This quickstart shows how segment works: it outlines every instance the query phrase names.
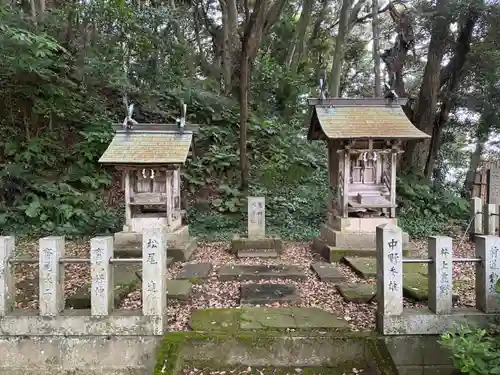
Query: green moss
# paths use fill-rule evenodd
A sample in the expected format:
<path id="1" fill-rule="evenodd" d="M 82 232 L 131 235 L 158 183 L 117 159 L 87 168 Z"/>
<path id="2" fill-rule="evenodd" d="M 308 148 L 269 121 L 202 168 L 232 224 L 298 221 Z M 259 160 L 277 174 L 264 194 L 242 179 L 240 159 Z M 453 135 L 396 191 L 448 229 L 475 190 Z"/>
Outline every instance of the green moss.
<path id="1" fill-rule="evenodd" d="M 187 337 L 186 333 L 182 332 L 173 332 L 166 335 L 163 339 L 157 351 L 157 360 L 153 375 L 176 375 L 182 364 L 181 358 L 179 356 L 182 346 L 185 344 Z"/>
<path id="2" fill-rule="evenodd" d="M 399 373 L 382 337 L 373 337 L 367 341 L 367 346 L 372 358 L 370 358 L 372 363 L 376 366 L 379 374 L 388 375 L 398 375 Z"/>
<path id="3" fill-rule="evenodd" d="M 239 329 L 239 323 L 241 315 L 241 309 L 217 309 L 200 309 L 193 312 L 190 319 L 189 324 L 190 328 L 194 331 L 211 332 L 234 332 Z"/>

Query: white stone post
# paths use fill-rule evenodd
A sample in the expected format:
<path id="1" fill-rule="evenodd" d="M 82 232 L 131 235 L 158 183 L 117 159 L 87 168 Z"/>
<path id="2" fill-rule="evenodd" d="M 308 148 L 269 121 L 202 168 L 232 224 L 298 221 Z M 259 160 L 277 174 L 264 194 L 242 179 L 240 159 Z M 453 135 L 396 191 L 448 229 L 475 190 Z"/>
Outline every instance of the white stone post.
<path id="1" fill-rule="evenodd" d="M 500 237 L 492 236 L 477 236 L 475 240 L 476 248 L 476 256 L 482 259 L 482 262 L 476 264 L 476 308 L 486 313 L 500 312 L 499 296 L 496 291 L 496 284 L 500 277 L 500 263 L 498 258 L 500 254 Z"/>
<path id="2" fill-rule="evenodd" d="M 482 210 L 482 202 L 481 198 L 476 197 L 471 199 L 471 218 L 472 222 L 471 229 L 472 234 L 483 234 L 483 215 L 481 214 Z"/>
<path id="3" fill-rule="evenodd" d="M 39 240 L 39 307 L 41 316 L 54 316 L 59 314 L 64 308 L 64 266 L 59 263 L 60 258 L 64 256 L 65 248 L 65 241 L 64 237 L 46 237 Z"/>
<path id="4" fill-rule="evenodd" d="M 114 290 L 113 267 L 109 260 L 113 257 L 113 237 L 108 236 L 106 237 L 96 237 L 91 239 L 90 259 L 91 261 L 91 315 L 98 316 L 109 315 L 112 311 L 114 307 Z"/>
<path id="5" fill-rule="evenodd" d="M 248 197 L 248 238 L 265 238 L 265 197 Z"/>
<path id="6" fill-rule="evenodd" d="M 497 208 L 498 206 L 494 204 L 485 204 L 483 208 L 484 235 L 495 235 L 496 230 L 497 214 Z"/>
<path id="7" fill-rule="evenodd" d="M 143 259 L 142 268 L 143 266 L 142 279 L 143 315 L 152 316 L 163 316 L 166 312 L 166 303 L 167 299 L 166 290 L 167 250 L 167 239 L 166 234 L 161 228 L 153 228 L 143 232 Z"/>
<path id="8" fill-rule="evenodd" d="M 437 314 L 447 314 L 451 313 L 452 307 L 452 270 L 453 266 L 452 259 L 452 238 L 443 236 L 434 236 L 429 238 L 428 247 L 429 257 L 434 261 L 429 264 L 428 277 L 428 306 L 431 311 Z"/>
<path id="9" fill-rule="evenodd" d="M 402 259 L 403 255 L 402 242 L 402 231 L 399 227 L 389 224 L 383 224 L 376 228 L 377 271 L 377 314 L 388 316 L 391 315 L 401 315 L 403 311 L 403 274 Z"/>
<path id="10" fill-rule="evenodd" d="M 12 267 L 9 262 L 10 257 L 14 254 L 15 244 L 15 238 L 11 236 L 7 236 L 5 237 L 0 237 L 0 317 L 6 315 L 11 312 L 15 302 L 15 297 L 16 293 Z"/>

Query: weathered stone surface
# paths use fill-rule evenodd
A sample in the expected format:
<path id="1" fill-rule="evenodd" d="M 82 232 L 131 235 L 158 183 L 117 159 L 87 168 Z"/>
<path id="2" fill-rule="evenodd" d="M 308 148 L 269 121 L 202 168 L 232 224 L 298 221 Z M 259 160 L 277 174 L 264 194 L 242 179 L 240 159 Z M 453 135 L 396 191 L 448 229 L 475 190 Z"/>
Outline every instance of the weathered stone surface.
<path id="1" fill-rule="evenodd" d="M 237 253 L 238 258 L 278 258 L 279 256 L 278 252 L 274 250 L 261 249 L 259 250 L 239 250 Z"/>
<path id="2" fill-rule="evenodd" d="M 241 304 L 257 304 L 261 305 L 274 303 L 277 302 L 299 302 L 300 297 L 294 285 L 286 284 L 247 284 L 241 286 Z"/>
<path id="3" fill-rule="evenodd" d="M 181 271 L 177 275 L 176 279 L 186 279 L 192 282 L 199 282 L 207 279 L 213 266 L 209 263 L 192 263 L 190 264 L 186 264 Z"/>
<path id="4" fill-rule="evenodd" d="M 167 280 L 166 284 L 167 294 L 167 299 L 174 299 L 185 300 L 189 299 L 190 294 L 192 289 L 192 283 L 187 280 Z"/>
<path id="5" fill-rule="evenodd" d="M 339 267 L 329 263 L 324 262 L 312 263 L 311 266 L 312 270 L 316 272 L 321 281 L 326 282 L 332 281 L 335 282 L 343 281 L 345 278 Z"/>
<path id="6" fill-rule="evenodd" d="M 241 329 L 245 330 L 248 329 L 254 330 L 265 329 L 303 329 L 307 330 L 316 329 L 332 329 L 336 330 L 341 329 L 349 329 L 348 323 L 343 318 L 336 314 L 325 311 L 318 308 L 311 308 L 293 307 L 289 308 L 261 307 L 243 307 L 240 309 L 202 309 L 194 311 L 190 319 L 189 325 L 192 330 L 206 332 L 229 331 L 234 332 Z"/>
<path id="7" fill-rule="evenodd" d="M 349 302 L 362 303 L 367 302 L 372 299 L 376 291 L 376 286 L 372 284 L 350 283 L 343 283 L 336 285 L 336 287 L 341 295 L 345 300 Z"/>
<path id="8" fill-rule="evenodd" d="M 249 238 L 265 238 L 265 197 L 248 197 L 248 226 L 247 230 Z"/>
<path id="9" fill-rule="evenodd" d="M 243 250 L 273 250 L 277 252 L 277 253 L 281 253 L 283 249 L 283 242 L 281 238 L 276 236 L 275 237 L 253 238 L 240 237 L 239 235 L 234 235 L 231 241 L 231 251 L 235 254 Z"/>
<path id="10" fill-rule="evenodd" d="M 364 278 L 372 278 L 376 277 L 376 258 L 368 257 L 344 257 L 343 259 L 346 264 L 352 268 L 354 272 L 355 272 Z M 423 275 L 427 275 L 427 264 L 409 263 L 405 263 L 403 266 L 403 270 L 404 274 L 411 273 L 418 273 Z"/>
<path id="11" fill-rule="evenodd" d="M 240 280 L 244 281 L 247 280 L 263 280 L 282 279 L 301 280 L 307 278 L 305 273 L 299 266 L 275 265 L 227 265 L 220 268 L 219 273 L 219 280 L 223 281 Z"/>

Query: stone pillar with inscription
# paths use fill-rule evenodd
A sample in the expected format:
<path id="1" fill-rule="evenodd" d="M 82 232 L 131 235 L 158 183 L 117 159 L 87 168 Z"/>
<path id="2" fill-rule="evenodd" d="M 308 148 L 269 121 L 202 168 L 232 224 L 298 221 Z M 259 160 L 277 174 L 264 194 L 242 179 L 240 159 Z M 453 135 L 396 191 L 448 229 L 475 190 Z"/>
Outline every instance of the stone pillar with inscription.
<path id="1" fill-rule="evenodd" d="M 113 268 L 110 260 L 113 256 L 113 237 L 109 236 L 107 237 L 97 237 L 91 239 L 90 259 L 91 261 L 91 315 L 96 316 L 102 316 L 111 314 L 114 306 L 114 291 Z"/>
<path id="2" fill-rule="evenodd" d="M 278 257 L 283 248 L 283 244 L 281 238 L 274 236 L 272 237 L 266 236 L 265 223 L 265 197 L 248 197 L 248 218 L 247 237 L 241 237 L 238 235 L 234 235 L 232 242 L 232 251 L 240 257 L 264 257 L 269 258 L 274 257 Z"/>
<path id="3" fill-rule="evenodd" d="M 497 284 L 500 278 L 500 237 L 492 236 L 477 236 L 475 241 L 476 247 L 476 256 L 483 260 L 476 264 L 476 308 L 486 313 L 500 312 L 500 305 L 497 290 Z"/>
<path id="4" fill-rule="evenodd" d="M 380 332 L 384 332 L 384 317 L 401 315 L 403 312 L 403 258 L 403 234 L 401 228 L 390 224 L 383 224 L 376 228 L 377 269 L 377 327 Z"/>
<path id="5" fill-rule="evenodd" d="M 64 266 L 60 264 L 59 259 L 64 256 L 65 248 L 65 241 L 64 237 L 46 237 L 39 240 L 39 308 L 41 316 L 57 316 L 64 308 Z"/>
<path id="6" fill-rule="evenodd" d="M 9 259 L 14 254 L 15 244 L 15 238 L 11 236 L 6 236 L 4 237 L 0 237 L 0 317 L 4 316 L 12 311 L 15 300 L 15 287 L 13 274 Z"/>
<path id="7" fill-rule="evenodd" d="M 433 261 L 429 264 L 428 277 L 428 285 L 429 289 L 428 296 L 428 306 L 431 311 L 437 314 L 450 314 L 452 310 L 452 270 L 453 266 L 452 259 L 452 239 L 449 237 L 439 236 L 429 237 L 429 248 L 428 246 L 429 256 Z"/>
<path id="8" fill-rule="evenodd" d="M 494 204 L 485 204 L 483 208 L 483 215 L 484 235 L 494 235 L 496 234 L 498 218 L 498 205 Z"/>
<path id="9" fill-rule="evenodd" d="M 167 253 L 167 237 L 165 232 L 160 229 L 151 229 L 144 232 L 143 239 L 143 249 L 142 280 L 143 286 L 142 290 L 143 304 L 143 315 L 163 317 L 166 313 L 167 300 L 166 287 Z"/>

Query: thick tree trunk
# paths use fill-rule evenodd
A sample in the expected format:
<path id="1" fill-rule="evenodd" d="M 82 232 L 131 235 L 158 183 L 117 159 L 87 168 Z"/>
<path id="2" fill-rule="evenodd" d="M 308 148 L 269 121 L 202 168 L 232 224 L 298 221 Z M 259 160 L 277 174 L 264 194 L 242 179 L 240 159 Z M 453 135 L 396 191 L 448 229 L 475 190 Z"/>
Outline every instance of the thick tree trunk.
<path id="1" fill-rule="evenodd" d="M 352 0 L 343 0 L 341 9 L 340 14 L 339 27 L 338 34 L 335 40 L 335 48 L 332 67 L 329 80 L 329 93 L 331 97 L 338 97 L 339 93 L 341 77 L 343 57 L 344 57 L 344 46 L 347 33 L 349 17 L 349 10 L 351 6 Z"/>
<path id="2" fill-rule="evenodd" d="M 450 19 L 447 13 L 449 12 L 449 0 L 438 0 L 436 7 L 436 17 L 433 23 L 431 38 L 428 50 L 427 63 L 424 70 L 423 78 L 413 117 L 413 122 L 415 126 L 424 132 L 430 135 L 432 134 L 440 85 L 440 76 L 441 64 L 446 48 L 447 41 L 449 33 Z M 422 141 L 408 141 L 403 160 L 403 169 L 412 171 L 423 174 L 424 172 L 430 145 L 430 140 Z"/>
<path id="3" fill-rule="evenodd" d="M 433 128 L 431 142 L 424 173 L 426 179 L 430 181 L 432 177 L 434 166 L 439 150 L 443 131 L 449 118 L 450 111 L 455 107 L 455 92 L 459 87 L 467 57 L 470 51 L 470 46 L 474 27 L 478 19 L 479 14 L 475 9 L 471 9 L 467 17 L 465 22 L 461 28 L 457 40 L 454 54 L 449 64 L 451 73 L 447 76 L 448 81 L 440 80 L 440 85 L 446 85 L 441 95 L 442 99 L 441 107 L 439 113 L 436 117 Z"/>

